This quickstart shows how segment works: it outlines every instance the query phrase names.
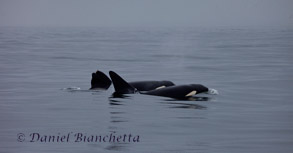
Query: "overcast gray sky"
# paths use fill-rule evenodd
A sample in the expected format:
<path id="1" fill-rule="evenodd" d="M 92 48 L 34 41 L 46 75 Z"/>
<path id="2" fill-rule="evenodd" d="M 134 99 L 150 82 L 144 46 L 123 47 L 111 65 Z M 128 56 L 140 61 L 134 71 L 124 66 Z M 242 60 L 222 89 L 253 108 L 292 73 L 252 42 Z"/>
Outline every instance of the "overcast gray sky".
<path id="1" fill-rule="evenodd" d="M 265 26 L 269 25 L 276 26 L 293 26 L 293 0 L 0 0 L 0 26 L 215 26 Z"/>

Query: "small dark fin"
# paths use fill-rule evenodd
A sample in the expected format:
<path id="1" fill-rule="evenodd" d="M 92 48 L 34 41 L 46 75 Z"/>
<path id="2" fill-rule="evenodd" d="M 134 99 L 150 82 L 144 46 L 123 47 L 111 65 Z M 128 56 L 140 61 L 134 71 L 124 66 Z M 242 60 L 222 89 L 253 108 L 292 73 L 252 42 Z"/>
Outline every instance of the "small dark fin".
<path id="1" fill-rule="evenodd" d="M 95 72 L 97 73 L 92 73 L 91 86 L 90 90 L 91 89 L 108 89 L 110 86 L 112 82 L 111 81 L 103 72 L 99 71 Z"/>
<path id="2" fill-rule="evenodd" d="M 135 88 L 128 83 L 116 73 L 112 71 L 109 71 L 109 74 L 113 82 L 114 87 L 115 89 L 115 93 L 118 94 L 132 94 L 137 92 L 136 88 Z"/>

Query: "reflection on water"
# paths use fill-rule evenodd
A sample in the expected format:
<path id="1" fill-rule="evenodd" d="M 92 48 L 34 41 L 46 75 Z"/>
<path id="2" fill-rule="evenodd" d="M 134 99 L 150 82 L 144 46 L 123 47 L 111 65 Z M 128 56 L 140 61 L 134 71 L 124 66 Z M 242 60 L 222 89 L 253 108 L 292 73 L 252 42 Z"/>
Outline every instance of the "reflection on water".
<path id="1" fill-rule="evenodd" d="M 108 104 L 113 105 L 123 105 L 123 102 L 122 102 L 118 100 L 116 100 L 110 99 L 109 101 L 111 102 Z"/>
<path id="2" fill-rule="evenodd" d="M 202 97 L 196 96 L 198 97 L 193 96 L 183 100 L 170 99 L 170 98 L 165 99 L 163 100 L 168 102 L 160 102 L 158 103 L 164 104 L 173 105 L 168 108 L 177 108 L 194 109 L 206 109 L 207 107 L 197 104 L 185 103 L 185 101 L 209 101 L 210 99 L 210 97 Z M 126 98 L 127 99 L 131 100 L 130 95 L 120 94 L 113 94 L 112 97 L 109 97 L 109 104 L 112 105 L 123 105 L 123 104 Z M 155 95 L 154 97 L 156 97 Z"/>
<path id="3" fill-rule="evenodd" d="M 121 144 L 120 144 L 114 143 L 116 144 L 112 144 L 105 148 L 107 150 L 121 151 L 126 151 L 127 150 L 125 145 Z"/>
<path id="4" fill-rule="evenodd" d="M 166 97 L 167 99 L 164 100 L 167 101 L 208 101 L 212 98 L 205 96 L 191 96 L 193 97 L 188 97 L 181 99 L 177 99 Z M 110 98 L 109 96 L 109 100 L 112 101 L 117 101 L 119 99 L 130 99 L 131 95 L 132 94 L 119 94 L 115 92 L 114 92 Z M 212 92 L 211 95 L 214 95 Z M 152 96 L 154 95 L 150 95 L 148 96 Z M 210 94 L 209 92 L 208 94 Z"/>
<path id="5" fill-rule="evenodd" d="M 119 94 L 115 92 L 114 92 L 111 97 L 108 98 L 111 100 L 115 98 L 128 98 L 132 96 L 124 94 Z"/>
<path id="6" fill-rule="evenodd" d="M 170 107 L 168 108 L 176 108 L 191 109 L 207 109 L 207 107 L 197 104 L 186 103 L 182 102 L 178 103 L 180 102 L 161 102 L 162 104 L 166 104 Z"/>

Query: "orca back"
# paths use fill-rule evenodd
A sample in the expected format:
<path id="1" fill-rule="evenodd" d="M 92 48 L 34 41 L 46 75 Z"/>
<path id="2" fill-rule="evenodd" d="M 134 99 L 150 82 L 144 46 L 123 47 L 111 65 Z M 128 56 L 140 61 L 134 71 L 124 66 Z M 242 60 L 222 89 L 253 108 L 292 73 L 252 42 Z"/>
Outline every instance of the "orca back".
<path id="1" fill-rule="evenodd" d="M 171 86 L 164 88 L 150 91 L 142 93 L 144 94 L 158 96 L 168 97 L 178 99 L 187 99 L 191 97 L 196 94 L 209 91 L 208 90 L 208 88 L 202 85 L 198 84 L 191 84 L 189 85 L 185 85 Z"/>
<path id="2" fill-rule="evenodd" d="M 170 81 L 138 81 L 136 82 L 129 82 L 130 85 L 134 87 L 139 91 L 147 91 L 154 90 L 158 88 L 161 88 L 170 86 L 174 86 L 174 83 Z"/>

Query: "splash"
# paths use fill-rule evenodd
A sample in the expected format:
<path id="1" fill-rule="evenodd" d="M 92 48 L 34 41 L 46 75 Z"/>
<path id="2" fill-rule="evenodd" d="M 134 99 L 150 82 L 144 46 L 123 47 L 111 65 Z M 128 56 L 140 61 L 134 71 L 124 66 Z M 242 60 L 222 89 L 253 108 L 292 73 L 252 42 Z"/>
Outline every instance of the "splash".
<path id="1" fill-rule="evenodd" d="M 79 87 L 66 87 L 68 88 L 64 88 L 61 90 L 74 91 L 78 91 L 82 89 Z"/>
<path id="2" fill-rule="evenodd" d="M 210 90 L 206 93 L 213 95 L 218 95 L 220 93 L 215 89 L 208 89 Z"/>

